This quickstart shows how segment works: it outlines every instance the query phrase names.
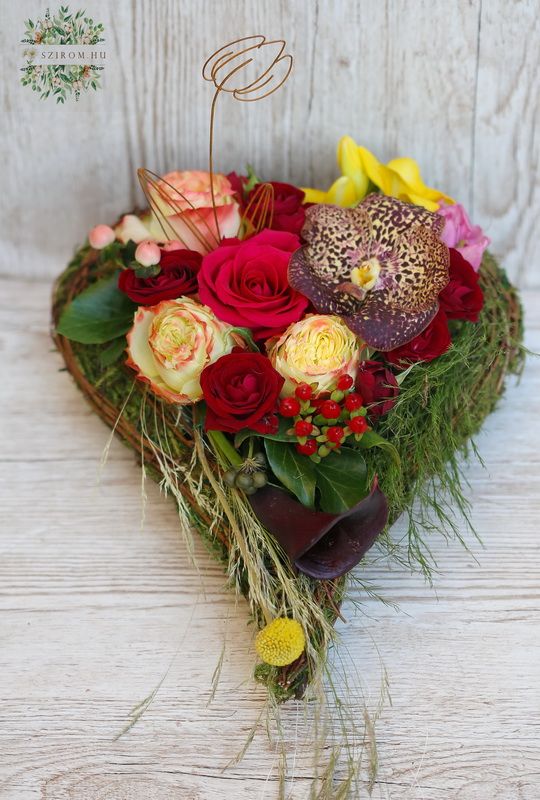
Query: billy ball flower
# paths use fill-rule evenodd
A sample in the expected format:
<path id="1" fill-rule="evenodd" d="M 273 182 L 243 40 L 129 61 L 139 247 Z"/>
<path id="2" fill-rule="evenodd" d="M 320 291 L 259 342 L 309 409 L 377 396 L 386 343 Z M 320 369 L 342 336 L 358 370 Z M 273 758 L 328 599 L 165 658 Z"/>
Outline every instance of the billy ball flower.
<path id="1" fill-rule="evenodd" d="M 210 309 L 189 298 L 183 297 L 176 300 L 165 300 L 155 306 L 139 308 L 135 315 L 134 324 L 127 336 L 128 344 L 128 365 L 137 371 L 137 378 L 141 381 L 147 383 L 155 394 L 172 403 L 185 404 L 195 403 L 202 398 L 200 376 L 205 367 L 231 351 L 235 346 L 246 347 L 245 341 L 232 330 L 231 326 L 218 320 Z"/>
<path id="2" fill-rule="evenodd" d="M 285 379 L 282 396 L 294 395 L 296 387 L 303 384 L 316 384 L 316 393 L 334 391 L 341 377 L 347 374 L 355 378 L 360 356 L 360 343 L 358 339 L 341 319 L 335 316 L 323 315 L 310 315 L 288 327 L 280 337 L 272 340 L 268 343 L 268 355 L 274 367 Z"/>
<path id="3" fill-rule="evenodd" d="M 292 663 L 301 655 L 305 648 L 305 637 L 302 627 L 299 622 L 290 618 L 281 617 L 275 619 L 261 630 L 257 635 L 255 643 L 256 650 L 261 659 L 266 663 L 275 666 L 285 666 Z"/>

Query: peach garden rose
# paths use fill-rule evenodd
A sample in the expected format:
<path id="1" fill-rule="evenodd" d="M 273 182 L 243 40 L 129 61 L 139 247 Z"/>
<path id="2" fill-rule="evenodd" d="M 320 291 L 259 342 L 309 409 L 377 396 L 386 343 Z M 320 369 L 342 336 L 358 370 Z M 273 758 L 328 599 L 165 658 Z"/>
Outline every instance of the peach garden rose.
<path id="1" fill-rule="evenodd" d="M 234 347 L 246 347 L 244 340 L 234 332 L 232 326 L 218 320 L 210 309 L 189 298 L 183 297 L 176 300 L 165 300 L 154 306 L 139 308 L 135 314 L 133 327 L 128 334 L 128 365 L 137 371 L 137 378 L 148 384 L 153 392 L 169 402 L 184 405 L 194 403 L 202 398 L 200 376 L 204 368 L 226 354 L 230 353 Z"/>
<path id="2" fill-rule="evenodd" d="M 153 200 L 174 232 L 174 237 L 180 241 L 185 249 L 203 253 L 215 248 L 218 244 L 218 236 L 212 203 L 210 173 L 203 171 L 173 171 L 163 176 L 156 186 L 162 187 L 163 195 L 155 188 L 149 187 Z M 225 238 L 235 237 L 238 231 L 241 219 L 239 207 L 234 197 L 235 192 L 228 178 L 221 174 L 213 174 L 214 197 L 220 237 Z M 130 238 L 137 243 L 149 239 L 161 242 L 166 235 L 153 213 L 139 217 L 132 215 L 125 215 L 115 230 L 117 238 L 126 243 Z"/>
<path id="3" fill-rule="evenodd" d="M 317 384 L 316 393 L 334 390 L 340 377 L 346 374 L 355 379 L 359 363 L 361 343 L 346 325 L 337 316 L 323 315 L 310 315 L 289 326 L 282 335 L 268 342 L 268 355 L 276 371 L 286 379 L 280 396 L 285 397 L 294 393 L 295 387 L 302 383 Z"/>

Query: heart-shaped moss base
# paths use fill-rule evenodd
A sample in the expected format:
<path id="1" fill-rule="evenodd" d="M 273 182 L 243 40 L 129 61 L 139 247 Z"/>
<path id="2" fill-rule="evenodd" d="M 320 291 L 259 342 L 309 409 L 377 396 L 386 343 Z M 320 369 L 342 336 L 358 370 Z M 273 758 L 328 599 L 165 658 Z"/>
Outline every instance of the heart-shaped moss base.
<path id="1" fill-rule="evenodd" d="M 452 322 L 452 349 L 431 363 L 416 365 L 403 380 L 398 405 L 381 421 L 377 431 L 393 443 L 400 453 L 400 465 L 383 451 L 368 451 L 368 465 L 372 477 L 376 475 L 388 500 L 392 522 L 404 511 L 409 511 L 409 558 L 429 571 L 429 558 L 421 523 L 430 513 L 440 531 L 451 535 L 453 514 L 447 514 L 448 509 L 466 511 L 466 502 L 461 490 L 459 459 L 467 450 L 467 443 L 498 402 L 507 372 L 518 372 L 522 363 L 522 316 L 517 294 L 492 256 L 485 255 L 479 277 L 486 301 L 478 324 Z M 53 331 L 53 337 L 73 377 L 97 413 L 144 461 L 148 474 L 157 481 L 163 480 L 164 460 L 160 443 L 166 435 L 167 452 L 165 460 L 187 465 L 192 459 L 194 441 L 177 423 L 177 410 L 149 394 L 144 386 L 135 382 L 120 353 L 112 364 L 103 355 L 108 345 L 85 345 L 70 341 Z M 258 626 L 265 622 L 247 571 L 234 544 L 230 527 L 223 521 L 217 526 L 209 509 L 215 489 L 207 480 L 178 482 L 176 500 L 217 557 L 231 573 L 231 552 L 237 588 L 247 597 Z M 302 695 L 318 664 L 312 653 L 324 654 L 329 638 L 316 621 L 309 630 L 310 646 L 294 664 L 281 668 L 259 665 L 255 676 L 266 684 L 279 701 Z M 84 246 L 55 284 L 53 303 L 53 326 L 67 303 L 92 282 L 115 269 L 113 264 L 102 263 L 98 253 Z M 303 595 L 333 623 L 346 590 L 346 577 L 333 581 L 319 581 L 287 572 L 287 580 L 295 582 L 296 597 Z M 274 576 L 275 597 L 268 598 L 270 607 L 283 608 L 278 579 Z M 378 538 L 382 547 L 388 540 Z"/>

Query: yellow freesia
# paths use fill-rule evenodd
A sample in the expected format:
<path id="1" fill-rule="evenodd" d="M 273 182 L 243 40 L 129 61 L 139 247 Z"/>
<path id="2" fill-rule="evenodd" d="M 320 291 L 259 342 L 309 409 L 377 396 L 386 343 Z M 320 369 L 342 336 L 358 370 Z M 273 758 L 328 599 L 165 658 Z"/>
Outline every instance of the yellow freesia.
<path id="1" fill-rule="evenodd" d="M 335 181 L 327 192 L 313 189 L 304 189 L 306 202 L 331 204 L 346 207 L 354 207 L 366 196 L 370 183 L 376 186 L 382 193 L 423 207 L 431 211 L 436 211 L 441 201 L 451 204 L 455 202 L 452 198 L 438 190 L 429 187 L 423 182 L 418 165 L 414 159 L 403 157 L 391 160 L 386 165 L 380 162 L 367 148 L 360 146 L 349 136 L 343 136 L 337 145 L 337 160 L 342 176 Z"/>

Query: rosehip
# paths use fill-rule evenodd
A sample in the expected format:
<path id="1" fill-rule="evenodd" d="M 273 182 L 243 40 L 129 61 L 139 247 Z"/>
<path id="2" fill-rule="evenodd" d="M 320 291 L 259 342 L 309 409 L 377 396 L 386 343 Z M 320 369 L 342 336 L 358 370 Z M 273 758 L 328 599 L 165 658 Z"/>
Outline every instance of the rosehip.
<path id="1" fill-rule="evenodd" d="M 279 411 L 282 416 L 287 418 L 296 416 L 300 410 L 300 403 L 296 398 L 292 397 L 288 397 L 281 400 L 279 404 Z"/>
<path id="2" fill-rule="evenodd" d="M 135 260 L 144 267 L 156 266 L 160 261 L 161 257 L 161 253 L 160 249 L 156 243 L 148 240 L 149 241 L 143 241 L 139 243 L 135 251 Z"/>
<path id="3" fill-rule="evenodd" d="M 301 400 L 306 401 L 310 399 L 313 394 L 313 390 L 309 384 L 303 383 L 296 387 L 295 392 L 296 397 Z"/>
<path id="4" fill-rule="evenodd" d="M 350 389 L 354 382 L 353 378 L 347 374 L 340 377 L 337 384 L 337 389 L 344 391 Z"/>
<path id="5" fill-rule="evenodd" d="M 327 419 L 337 419 L 341 413 L 341 409 L 338 403 L 332 400 L 325 400 L 318 409 L 320 414 Z"/>
<path id="6" fill-rule="evenodd" d="M 92 248 L 100 250 L 106 247 L 116 240 L 115 233 L 112 227 L 102 224 L 96 226 L 89 232 L 88 237 L 89 242 Z"/>
<path id="7" fill-rule="evenodd" d="M 352 432 L 356 434 L 360 434 L 365 432 L 368 427 L 365 417 L 361 416 L 357 416 L 348 421 L 348 425 Z"/>
<path id="8" fill-rule="evenodd" d="M 296 447 L 297 452 L 303 455 L 310 456 L 315 454 L 317 450 L 317 443 L 314 439 L 310 439 L 304 444 L 297 444 Z"/>
<path id="9" fill-rule="evenodd" d="M 326 436 L 329 441 L 336 443 L 340 443 L 344 436 L 344 429 L 339 426 L 333 426 L 328 428 L 326 432 Z"/>
<path id="10" fill-rule="evenodd" d="M 299 420 L 295 423 L 294 430 L 295 434 L 301 437 L 310 435 L 313 429 L 313 424 L 307 421 L 303 420 Z"/>
<path id="11" fill-rule="evenodd" d="M 363 399 L 360 394 L 354 393 L 350 393 L 345 400 L 345 408 L 349 411 L 357 410 L 362 407 L 363 403 Z"/>

